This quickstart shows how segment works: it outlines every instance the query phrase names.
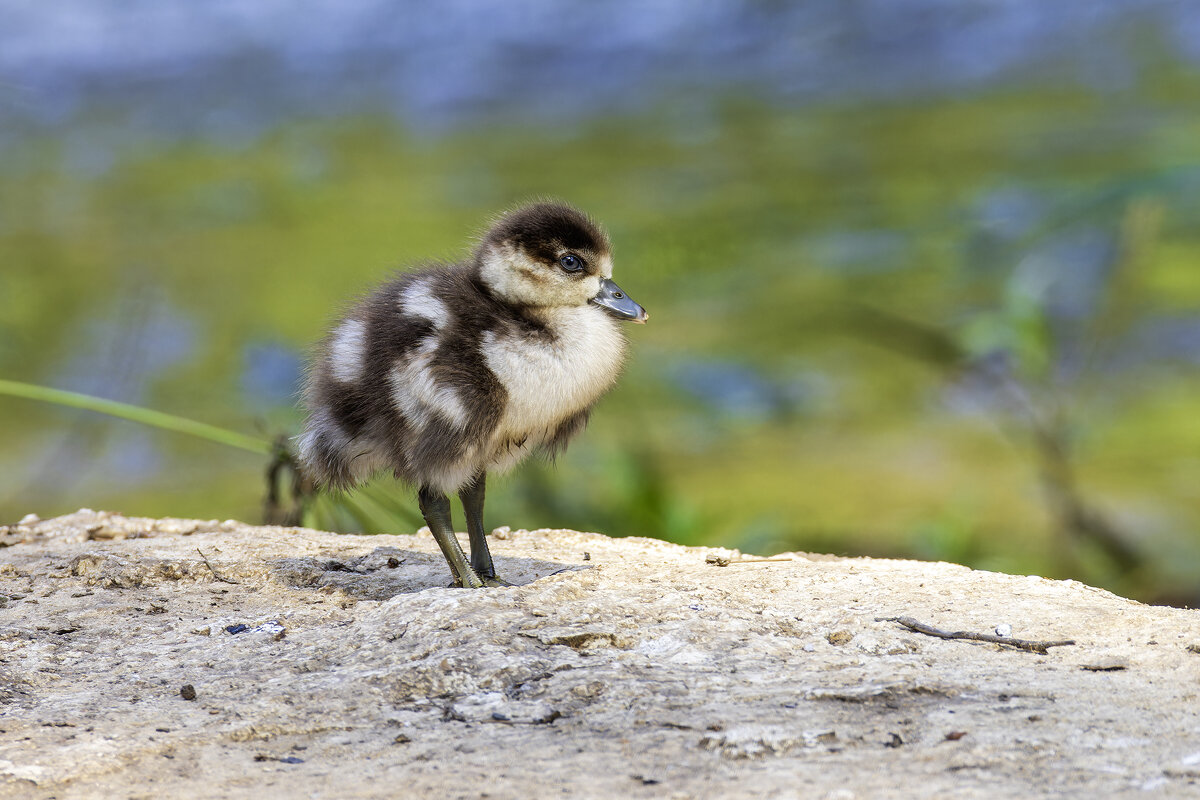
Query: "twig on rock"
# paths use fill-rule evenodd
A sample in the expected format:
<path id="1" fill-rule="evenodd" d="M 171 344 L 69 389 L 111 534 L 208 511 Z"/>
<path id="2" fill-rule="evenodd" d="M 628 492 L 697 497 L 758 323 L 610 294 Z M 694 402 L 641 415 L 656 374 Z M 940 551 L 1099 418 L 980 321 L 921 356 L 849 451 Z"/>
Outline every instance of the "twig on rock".
<path id="1" fill-rule="evenodd" d="M 217 581 L 237 585 L 241 584 L 237 581 L 228 579 L 219 574 L 202 551 L 197 546 L 196 550 L 200 554 L 206 565 L 210 570 Z"/>
<path id="2" fill-rule="evenodd" d="M 1046 641 L 1037 641 L 1006 637 L 985 633 L 977 633 L 965 631 L 948 632 L 920 622 L 910 617 L 879 617 L 874 620 L 895 622 L 916 632 L 938 638 L 980 641 L 998 644 L 1029 652 L 1047 654 L 1048 648 L 1053 647 L 1075 645 L 1074 640 Z"/>
<path id="3" fill-rule="evenodd" d="M 707 564 L 720 567 L 724 567 L 734 564 L 755 563 L 778 562 L 791 562 L 795 559 L 786 557 L 773 557 L 769 558 L 753 557 L 739 557 L 731 558 L 714 554 L 709 554 L 705 560 Z"/>

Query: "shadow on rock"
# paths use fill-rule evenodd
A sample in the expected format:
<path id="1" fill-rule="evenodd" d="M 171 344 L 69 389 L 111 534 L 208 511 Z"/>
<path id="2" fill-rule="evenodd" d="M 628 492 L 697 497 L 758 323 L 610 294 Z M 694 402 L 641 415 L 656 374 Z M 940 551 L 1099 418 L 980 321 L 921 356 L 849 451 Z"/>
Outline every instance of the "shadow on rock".
<path id="1" fill-rule="evenodd" d="M 446 588 L 453 585 L 449 569 L 440 554 L 432 554 L 386 546 L 376 548 L 368 554 L 343 558 L 311 557 L 291 557 L 268 560 L 267 567 L 270 579 L 282 585 L 297 588 L 308 588 L 329 593 L 338 592 L 363 600 L 385 600 L 397 595 L 416 592 L 431 588 Z M 583 569 L 588 567 L 536 559 L 515 557 L 495 559 L 499 576 L 515 585 L 522 585 L 552 574 Z"/>

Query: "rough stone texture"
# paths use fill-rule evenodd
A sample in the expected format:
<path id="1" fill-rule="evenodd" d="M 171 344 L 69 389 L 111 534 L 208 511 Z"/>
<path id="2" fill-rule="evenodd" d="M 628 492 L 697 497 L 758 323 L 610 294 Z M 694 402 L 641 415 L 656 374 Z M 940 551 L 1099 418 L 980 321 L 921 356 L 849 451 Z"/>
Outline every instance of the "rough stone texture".
<path id="1" fill-rule="evenodd" d="M 492 538 L 499 571 L 519 587 L 475 591 L 444 588 L 449 575 L 430 536 L 352 536 L 233 523 L 138 519 L 84 512 L 0 531 L 0 797 L 491 797 L 984 797 L 1200 795 L 1200 612 L 1142 605 L 1078 583 L 980 572 L 949 564 L 789 555 L 783 560 L 713 566 L 705 558 L 735 553 L 564 531 L 496 531 Z M 1077 640 L 1041 656 L 983 643 L 934 639 L 877 619 L 901 614 L 947 629 L 986 632 L 1007 623 L 1018 638 Z"/>

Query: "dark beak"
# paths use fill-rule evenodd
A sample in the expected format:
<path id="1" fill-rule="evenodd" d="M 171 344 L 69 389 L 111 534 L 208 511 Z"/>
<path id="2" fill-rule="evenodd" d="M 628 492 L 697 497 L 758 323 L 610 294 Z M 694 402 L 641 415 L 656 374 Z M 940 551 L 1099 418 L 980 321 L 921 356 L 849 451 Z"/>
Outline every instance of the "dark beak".
<path id="1" fill-rule="evenodd" d="M 621 319 L 644 324 L 648 319 L 648 315 L 644 308 L 630 298 L 610 279 L 602 279 L 599 293 L 589 301 L 597 304 L 613 315 Z"/>

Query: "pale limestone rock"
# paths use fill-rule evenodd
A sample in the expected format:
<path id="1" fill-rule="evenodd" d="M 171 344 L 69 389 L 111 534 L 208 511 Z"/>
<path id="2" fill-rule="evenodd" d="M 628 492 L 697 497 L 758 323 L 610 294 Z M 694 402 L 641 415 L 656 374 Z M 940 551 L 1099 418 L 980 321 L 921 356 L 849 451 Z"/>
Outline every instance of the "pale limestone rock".
<path id="1" fill-rule="evenodd" d="M 756 562 L 735 552 L 563 531 L 497 530 L 492 546 L 500 574 L 519 586 L 486 590 L 449 589 L 448 572 L 431 536 L 345 536 L 300 529 L 250 527 L 231 522 L 140 519 L 83 511 L 51 521 L 29 516 L 0 534 L 0 796 L 76 798 L 143 797 L 481 797 L 995 797 L 1189 795 L 1200 791 L 1200 612 L 1144 606 L 1081 584 L 974 571 L 956 565 L 789 554 L 781 560 Z M 1007 625 L 1018 639 L 1076 639 L 1041 656 L 983 643 L 933 639 L 876 618 L 907 615 L 944 629 L 988 632 Z"/>

